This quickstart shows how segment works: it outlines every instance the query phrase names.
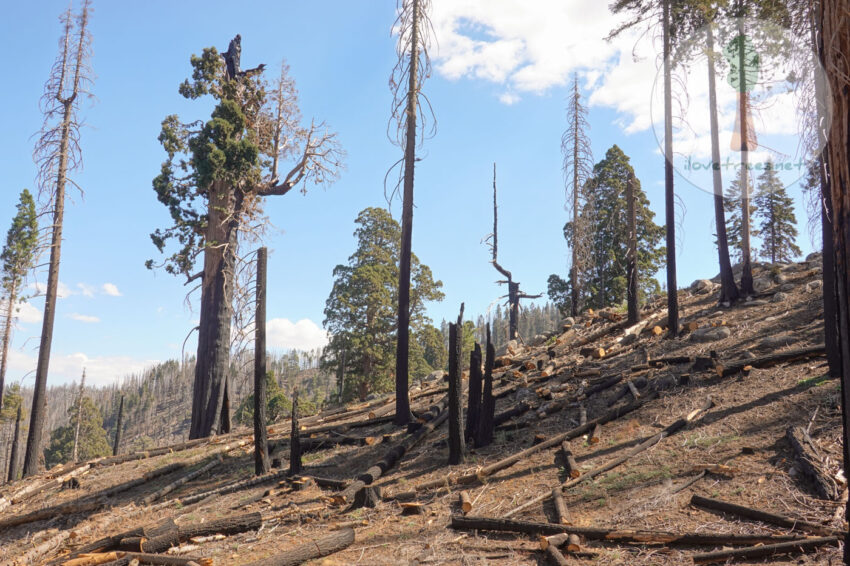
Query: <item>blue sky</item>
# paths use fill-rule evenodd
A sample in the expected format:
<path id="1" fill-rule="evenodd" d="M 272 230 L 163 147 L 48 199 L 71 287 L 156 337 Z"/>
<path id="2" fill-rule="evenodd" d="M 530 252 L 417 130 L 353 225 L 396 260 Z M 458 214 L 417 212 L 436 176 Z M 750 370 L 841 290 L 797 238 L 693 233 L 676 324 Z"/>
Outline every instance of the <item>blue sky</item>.
<path id="1" fill-rule="evenodd" d="M 391 98 L 388 81 L 395 57 L 393 38 L 394 0 L 360 0 L 251 2 L 242 10 L 227 2 L 155 2 L 95 2 L 92 19 L 94 98 L 83 105 L 83 170 L 73 174 L 86 196 L 74 193 L 66 212 L 60 279 L 68 291 L 58 306 L 49 384 L 77 379 L 84 365 L 94 383 L 107 383 L 156 361 L 175 357 L 198 316 L 184 301 L 187 289 L 178 278 L 145 269 L 144 260 L 159 257 L 148 236 L 155 228 L 167 226 L 168 216 L 150 186 L 165 156 L 156 139 L 162 118 L 176 112 L 184 121 L 208 118 L 209 103 L 184 101 L 176 87 L 190 73 L 189 56 L 212 44 L 223 51 L 234 34 L 241 33 L 245 68 L 263 62 L 274 70 L 284 58 L 298 86 L 303 117 L 324 120 L 336 131 L 347 154 L 345 171 L 332 187 L 270 198 L 265 208 L 275 227 L 268 234 L 270 344 L 277 349 L 313 346 L 322 341 L 321 323 L 333 267 L 353 253 L 354 217 L 366 206 L 385 206 L 382 179 L 401 153 L 386 137 Z M 610 45 L 600 40 L 615 23 L 599 0 L 523 2 L 519 0 L 434 0 L 434 71 L 424 87 L 437 116 L 437 134 L 425 143 L 416 172 L 413 250 L 444 284 L 446 300 L 429 308 L 434 321 L 455 316 L 462 300 L 468 313 L 483 313 L 505 290 L 499 287 L 483 239 L 492 229 L 491 190 L 493 161 L 498 163 L 500 215 L 500 260 L 529 293 L 545 292 L 548 274 L 565 273 L 568 250 L 560 232 L 566 219 L 560 148 L 567 85 L 576 70 L 589 101 L 592 145 L 596 161 L 616 142 L 629 156 L 660 224 L 663 217 L 663 166 L 650 118 L 656 62 L 651 42 L 628 36 Z M 33 136 L 42 124 L 37 101 L 56 53 L 65 2 L 45 1 L 36 3 L 5 2 L 0 33 L 16 53 L 7 59 L 0 117 L 5 129 L 0 142 L 0 167 L 3 171 L 0 225 L 11 219 L 20 189 L 34 187 Z M 684 205 L 678 254 L 680 286 L 716 274 L 711 196 L 677 177 L 678 191 Z M 43 304 L 36 299 L 23 310 L 14 339 L 9 380 L 31 382 Z M 811 252 L 804 207 L 795 188 L 801 248 Z M 642 60 L 631 59 L 636 44 L 643 50 Z M 400 202 L 393 203 L 392 212 L 398 218 Z"/>

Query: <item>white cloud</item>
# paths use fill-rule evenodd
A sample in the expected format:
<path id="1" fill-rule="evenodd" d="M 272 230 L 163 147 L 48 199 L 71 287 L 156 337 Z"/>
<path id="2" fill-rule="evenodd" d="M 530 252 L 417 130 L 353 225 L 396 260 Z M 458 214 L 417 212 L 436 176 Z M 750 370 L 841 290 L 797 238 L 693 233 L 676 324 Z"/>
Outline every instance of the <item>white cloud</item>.
<path id="1" fill-rule="evenodd" d="M 327 345 L 328 341 L 328 334 L 314 322 L 308 319 L 302 319 L 294 323 L 284 318 L 275 318 L 267 321 L 267 346 L 272 349 L 296 349 L 307 350 Z"/>
<path id="2" fill-rule="evenodd" d="M 86 323 L 96 323 L 101 322 L 99 318 L 95 316 L 86 315 L 75 313 L 71 313 L 67 316 L 74 320 Z"/>
<path id="3" fill-rule="evenodd" d="M 520 97 L 512 92 L 507 92 L 500 95 L 499 100 L 504 104 L 509 106 L 515 104 L 520 101 Z"/>
<path id="4" fill-rule="evenodd" d="M 107 282 L 103 284 L 101 288 L 103 293 L 109 296 L 117 297 L 122 296 L 122 293 L 120 292 L 115 284 Z"/>
<path id="5" fill-rule="evenodd" d="M 552 87 L 566 84 L 572 72 L 579 69 L 595 69 L 603 66 L 616 52 L 615 46 L 604 41 L 604 37 L 614 28 L 619 20 L 610 14 L 606 3 L 595 0 L 580 0 L 569 2 L 558 0 L 538 0 L 534 2 L 523 0 L 433 0 L 432 20 L 436 35 L 434 55 L 437 70 L 451 80 L 470 77 L 507 85 L 518 93 L 540 93 Z M 502 103 L 512 104 L 519 95 L 501 96 Z"/>
<path id="6" fill-rule="evenodd" d="M 124 356 L 98 356 L 92 357 L 80 352 L 65 355 L 51 356 L 49 371 L 49 384 L 55 384 L 79 379 L 85 366 L 87 383 L 97 386 L 105 385 L 117 382 L 125 376 L 139 373 L 160 361 L 156 360 L 145 360 Z M 9 352 L 9 376 L 15 380 L 26 375 L 25 384 L 31 385 L 37 362 L 35 357 L 16 349 Z"/>
<path id="7" fill-rule="evenodd" d="M 75 292 L 63 282 L 59 280 L 57 288 L 57 298 L 63 299 L 75 294 Z M 29 285 L 29 288 L 36 292 L 36 296 L 43 296 L 46 292 L 46 283 L 38 282 L 34 282 Z"/>
<path id="8" fill-rule="evenodd" d="M 31 303 L 23 301 L 18 301 L 15 305 L 13 311 L 13 316 L 16 320 L 17 323 L 26 324 L 30 324 L 37 323 L 42 321 L 42 314 L 40 310 L 32 305 Z M 5 301 L 0 301 L 0 312 L 6 313 L 8 303 Z"/>
<path id="9" fill-rule="evenodd" d="M 95 289 L 90 285 L 83 283 L 77 283 L 77 287 L 80 289 L 80 293 L 84 296 L 90 298 L 94 297 Z"/>

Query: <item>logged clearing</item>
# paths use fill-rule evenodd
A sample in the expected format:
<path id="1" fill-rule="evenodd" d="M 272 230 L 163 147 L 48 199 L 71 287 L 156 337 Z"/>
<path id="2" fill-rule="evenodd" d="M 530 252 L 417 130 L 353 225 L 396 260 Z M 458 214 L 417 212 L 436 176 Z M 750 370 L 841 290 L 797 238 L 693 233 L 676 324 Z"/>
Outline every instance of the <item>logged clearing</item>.
<path id="1" fill-rule="evenodd" d="M 3 564 L 258 564 L 386 565 L 409 564 L 537 564 L 672 565 L 706 563 L 839 564 L 840 550 L 834 536 L 846 528 L 840 501 L 848 496 L 842 475 L 839 382 L 825 376 L 820 258 L 816 253 L 803 263 L 756 267 L 759 297 L 731 308 L 717 307 L 715 282 L 701 280 L 680 293 L 682 336 L 667 340 L 662 303 L 643 309 L 639 327 L 628 327 L 617 312 L 587 313 L 540 344 L 509 344 L 493 373 L 497 425 L 493 444 L 476 450 L 468 443 L 465 464 L 448 466 L 446 387 L 441 379 L 411 391 L 413 411 L 428 422 L 413 435 L 391 424 L 393 397 L 334 410 L 300 420 L 303 469 L 299 476 L 288 477 L 290 424 L 280 422 L 268 430 L 276 469 L 255 480 L 252 431 L 243 428 L 229 435 L 141 453 L 63 466 L 3 487 L 0 502 L 0 558 Z"/>

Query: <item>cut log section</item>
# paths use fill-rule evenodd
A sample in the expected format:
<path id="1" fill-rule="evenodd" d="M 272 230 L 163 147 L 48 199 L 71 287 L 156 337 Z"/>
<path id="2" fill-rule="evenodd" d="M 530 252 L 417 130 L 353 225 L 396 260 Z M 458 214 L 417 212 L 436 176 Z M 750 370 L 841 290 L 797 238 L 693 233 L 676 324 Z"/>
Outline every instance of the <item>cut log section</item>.
<path id="1" fill-rule="evenodd" d="M 721 364 L 717 364 L 715 370 L 720 377 L 725 377 L 736 374 L 744 370 L 747 365 L 753 368 L 765 368 L 774 366 L 782 363 L 786 363 L 825 355 L 825 346 L 821 344 L 817 346 L 793 350 L 786 352 L 759 357 L 749 360 L 729 363 L 725 365 Z"/>
<path id="2" fill-rule="evenodd" d="M 565 440 L 561 446 L 562 455 L 565 465 L 565 472 L 568 477 L 573 478 L 578 478 L 581 474 L 581 472 L 570 449 L 568 441 Z"/>
<path id="3" fill-rule="evenodd" d="M 459 493 L 459 502 L 462 513 L 466 515 L 472 510 L 473 504 L 468 492 L 464 490 Z"/>
<path id="4" fill-rule="evenodd" d="M 452 515 L 451 526 L 455 530 L 469 531 L 476 530 L 500 532 L 515 532 L 537 536 L 541 535 L 574 534 L 589 540 L 599 540 L 617 543 L 637 543 L 691 546 L 696 545 L 713 546 L 722 545 L 771 544 L 790 541 L 805 540 L 801 535 L 746 535 L 719 533 L 695 532 L 678 533 L 646 530 L 622 530 L 593 527 L 584 527 L 484 517 Z"/>
<path id="5" fill-rule="evenodd" d="M 795 459 L 802 474 L 811 481 L 820 497 L 825 499 L 836 500 L 839 495 L 839 489 L 837 484 L 830 474 L 824 469 L 823 461 L 818 449 L 807 432 L 802 427 L 792 426 L 787 429 L 786 436 L 794 451 Z"/>
<path id="6" fill-rule="evenodd" d="M 728 563 L 732 559 L 752 560 L 752 559 L 772 556 L 803 553 L 816 548 L 827 545 L 837 545 L 839 539 L 836 535 L 828 537 L 819 537 L 802 540 L 742 548 L 730 549 L 692 555 L 693 564 Z"/>
<path id="7" fill-rule="evenodd" d="M 835 529 L 814 523 L 764 511 L 716 499 L 693 495 L 690 503 L 695 506 L 767 523 L 776 525 L 787 529 L 821 535 L 835 535 L 840 532 Z"/>
<path id="8" fill-rule="evenodd" d="M 559 524 L 571 524 L 571 519 L 564 499 L 559 488 L 555 488 L 552 492 L 552 496 L 553 500 L 556 518 L 556 522 Z"/>
<path id="9" fill-rule="evenodd" d="M 351 528 L 334 531 L 318 540 L 306 543 L 284 552 L 275 556 L 251 562 L 248 566 L 296 566 L 310 560 L 326 556 L 340 551 L 351 545 L 355 539 L 355 531 Z"/>

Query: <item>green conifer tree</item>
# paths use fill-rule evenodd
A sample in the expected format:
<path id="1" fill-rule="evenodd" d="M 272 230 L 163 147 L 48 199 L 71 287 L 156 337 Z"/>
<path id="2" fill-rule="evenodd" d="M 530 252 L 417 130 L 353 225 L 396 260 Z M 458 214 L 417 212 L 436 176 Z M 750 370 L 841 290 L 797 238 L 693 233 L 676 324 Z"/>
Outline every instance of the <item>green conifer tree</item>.
<path id="1" fill-rule="evenodd" d="M 753 199 L 757 210 L 755 216 L 760 219 L 759 230 L 762 237 L 762 256 L 772 263 L 781 262 L 789 262 L 802 253 L 800 249 L 796 244 L 797 233 L 793 201 L 788 195 L 784 185 L 777 175 L 773 162 L 769 160 L 766 165 L 764 172 L 759 176 L 756 192 Z"/>
<path id="2" fill-rule="evenodd" d="M 588 296 L 587 302 L 591 307 L 602 308 L 620 304 L 626 299 L 627 283 L 627 248 L 628 228 L 626 210 L 626 185 L 633 171 L 628 158 L 618 146 L 614 145 L 608 150 L 604 159 L 595 165 L 592 176 L 588 181 L 589 189 L 593 194 L 594 210 L 586 213 L 595 214 L 595 229 L 593 233 L 592 254 L 595 260 L 594 267 L 587 276 L 587 284 L 583 290 Z M 641 294 L 656 293 L 660 288 L 654 276 L 663 263 L 667 248 L 660 244 L 665 232 L 665 228 L 654 223 L 654 212 L 650 211 L 648 198 L 641 188 L 639 180 L 635 179 L 635 193 L 637 236 L 637 263 L 640 276 L 639 289 Z M 564 227 L 565 236 L 569 241 L 572 230 L 571 222 Z"/>
<path id="3" fill-rule="evenodd" d="M 735 178 L 727 189 L 724 198 L 724 207 L 726 214 L 728 247 L 729 246 L 730 254 L 736 262 L 741 262 L 743 258 L 742 243 L 741 192 L 741 188 L 742 176 L 739 170 Z M 757 207 L 751 200 L 749 209 L 752 226 L 752 219 Z M 757 230 L 751 228 L 750 235 L 756 237 L 760 234 Z M 748 175 L 748 181 L 750 185 L 750 194 L 752 194 L 752 177 Z"/>
<path id="4" fill-rule="evenodd" d="M 83 461 L 105 456 L 111 455 L 112 451 L 107 438 L 107 432 L 103 427 L 103 416 L 90 397 L 83 397 L 80 404 L 75 403 L 67 410 L 71 420 L 68 425 L 56 428 L 52 431 L 49 444 L 45 451 L 45 460 L 48 468 L 58 464 L 68 462 L 73 456 L 75 432 L 79 422 L 78 459 Z"/>

